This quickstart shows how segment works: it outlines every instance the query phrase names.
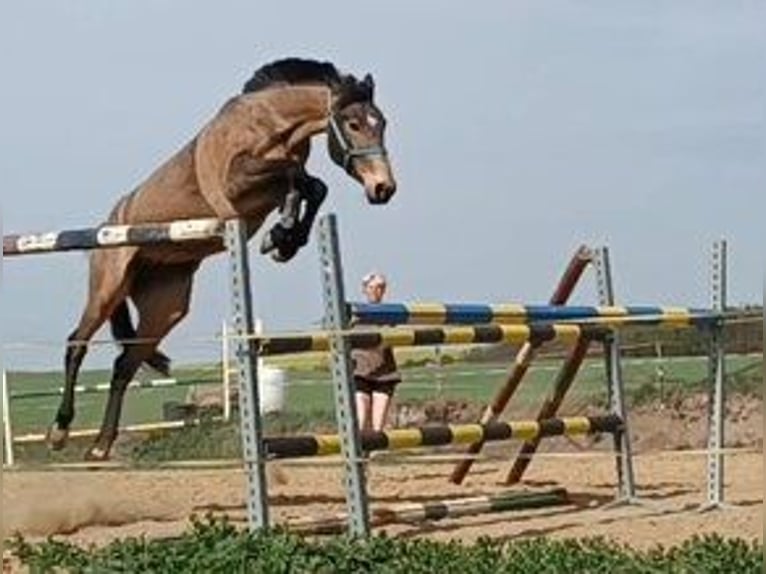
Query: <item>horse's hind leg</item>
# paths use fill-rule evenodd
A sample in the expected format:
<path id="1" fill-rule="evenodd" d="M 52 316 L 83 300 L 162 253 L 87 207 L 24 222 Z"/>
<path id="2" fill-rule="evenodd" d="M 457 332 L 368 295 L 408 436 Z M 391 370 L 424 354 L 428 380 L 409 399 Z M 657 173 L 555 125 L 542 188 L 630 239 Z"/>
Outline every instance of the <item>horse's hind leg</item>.
<path id="1" fill-rule="evenodd" d="M 189 264 L 158 267 L 143 269 L 138 272 L 130 294 L 139 316 L 135 343 L 128 342 L 114 364 L 114 370 L 101 429 L 93 445 L 86 454 L 88 460 L 104 460 L 108 458 L 113 443 L 117 436 L 125 390 L 141 364 L 153 356 L 159 343 L 176 324 L 185 317 L 188 311 L 193 276 L 198 264 Z"/>
<path id="2" fill-rule="evenodd" d="M 64 447 L 68 438 L 69 428 L 74 416 L 74 393 L 79 369 L 86 354 L 88 341 L 104 323 L 118 304 L 125 298 L 131 280 L 130 273 L 130 263 L 135 252 L 132 247 L 118 250 L 102 251 L 95 251 L 91 254 L 90 267 L 89 296 L 78 325 L 68 338 L 68 345 L 65 356 L 65 383 L 64 392 L 54 422 L 48 433 L 48 443 L 50 448 L 57 450 Z"/>

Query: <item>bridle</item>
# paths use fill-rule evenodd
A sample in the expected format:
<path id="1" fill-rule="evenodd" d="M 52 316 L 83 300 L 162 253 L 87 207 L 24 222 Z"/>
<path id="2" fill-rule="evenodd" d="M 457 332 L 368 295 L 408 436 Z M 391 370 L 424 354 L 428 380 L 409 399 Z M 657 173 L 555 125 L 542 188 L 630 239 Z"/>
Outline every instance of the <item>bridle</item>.
<path id="1" fill-rule="evenodd" d="M 340 126 L 337 114 L 330 110 L 328 124 L 328 134 L 337 144 L 342 154 L 342 166 L 348 173 L 351 167 L 351 163 L 355 158 L 368 157 L 387 157 L 387 152 L 384 146 L 380 145 L 361 147 L 354 147 L 348 139 Z"/>

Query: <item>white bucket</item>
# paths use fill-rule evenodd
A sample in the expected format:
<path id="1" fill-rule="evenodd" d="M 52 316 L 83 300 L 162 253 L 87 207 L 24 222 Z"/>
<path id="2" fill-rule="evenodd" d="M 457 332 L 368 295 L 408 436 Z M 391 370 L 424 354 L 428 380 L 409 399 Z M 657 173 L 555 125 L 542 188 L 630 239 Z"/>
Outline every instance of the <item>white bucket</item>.
<path id="1" fill-rule="evenodd" d="M 279 368 L 258 364 L 258 384 L 260 399 L 260 411 L 262 415 L 281 412 L 284 408 L 285 396 L 286 374 L 284 370 Z"/>

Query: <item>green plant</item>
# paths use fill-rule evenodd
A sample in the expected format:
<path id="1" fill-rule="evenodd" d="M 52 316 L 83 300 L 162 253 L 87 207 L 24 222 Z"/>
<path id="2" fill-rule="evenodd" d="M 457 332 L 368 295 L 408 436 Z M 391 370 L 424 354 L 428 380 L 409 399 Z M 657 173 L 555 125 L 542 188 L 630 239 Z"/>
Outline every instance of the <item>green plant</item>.
<path id="1" fill-rule="evenodd" d="M 762 544 L 717 536 L 695 537 L 674 548 L 656 547 L 647 551 L 638 551 L 602 538 L 559 540 L 537 538 L 503 542 L 483 539 L 472 545 L 465 545 L 455 541 L 445 543 L 419 539 L 393 539 L 385 536 L 357 539 L 343 536 L 319 540 L 309 540 L 278 530 L 251 533 L 237 528 L 225 519 L 206 518 L 201 520 L 193 517 L 191 528 L 184 534 L 173 539 L 151 540 L 141 537 L 115 541 L 103 547 L 80 548 L 65 542 L 51 540 L 33 545 L 18 536 L 9 543 L 13 553 L 30 572 L 113 573 L 177 574 L 214 573 L 364 573 L 368 572 L 422 574 L 437 572 L 445 574 L 550 573 L 570 572 L 595 574 L 661 572 L 707 574 L 745 574 L 761 572 L 763 565 Z"/>

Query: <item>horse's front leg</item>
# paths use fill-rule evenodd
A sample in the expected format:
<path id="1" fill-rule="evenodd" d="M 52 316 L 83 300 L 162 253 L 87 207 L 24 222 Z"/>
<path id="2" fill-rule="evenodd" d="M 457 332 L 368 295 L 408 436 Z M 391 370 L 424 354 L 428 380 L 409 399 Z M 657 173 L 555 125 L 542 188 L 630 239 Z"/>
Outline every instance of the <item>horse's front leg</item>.
<path id="1" fill-rule="evenodd" d="M 280 209 L 281 219 L 266 235 L 261 246 L 261 253 L 267 253 L 273 250 L 272 257 L 275 261 L 285 262 L 294 257 L 298 250 L 308 242 L 312 226 L 319 209 L 327 194 L 327 187 L 320 179 L 310 176 L 305 176 L 295 182 L 295 187 L 288 192 Z"/>
<path id="2" fill-rule="evenodd" d="M 298 187 L 290 186 L 279 208 L 280 220 L 265 234 L 260 247 L 260 253 L 265 254 L 274 251 L 273 257 L 276 259 L 280 252 L 290 248 L 294 241 L 293 234 L 299 218 L 302 198 L 302 190 Z"/>
<path id="3" fill-rule="evenodd" d="M 327 194 L 328 189 L 325 183 L 321 179 L 311 176 L 307 176 L 306 183 L 303 195 L 306 201 L 306 205 L 303 217 L 299 219 L 296 228 L 295 237 L 299 248 L 307 244 L 309 239 L 312 227 L 317 214 Z"/>

